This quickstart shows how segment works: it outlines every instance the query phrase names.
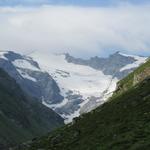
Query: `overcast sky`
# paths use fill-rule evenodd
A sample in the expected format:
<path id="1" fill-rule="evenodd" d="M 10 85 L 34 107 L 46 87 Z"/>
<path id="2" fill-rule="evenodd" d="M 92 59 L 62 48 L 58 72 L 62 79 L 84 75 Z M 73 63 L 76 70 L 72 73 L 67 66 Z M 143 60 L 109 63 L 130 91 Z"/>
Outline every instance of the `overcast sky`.
<path id="1" fill-rule="evenodd" d="M 145 55 L 150 55 L 150 3 L 146 0 L 142 1 L 138 0 L 79 0 L 59 0 L 0 0 L 0 50 L 10 50 L 23 51 L 24 53 L 36 50 L 55 52 L 68 52 L 74 55 L 85 57 L 97 55 L 107 55 L 116 51 L 121 51 L 127 53 Z"/>

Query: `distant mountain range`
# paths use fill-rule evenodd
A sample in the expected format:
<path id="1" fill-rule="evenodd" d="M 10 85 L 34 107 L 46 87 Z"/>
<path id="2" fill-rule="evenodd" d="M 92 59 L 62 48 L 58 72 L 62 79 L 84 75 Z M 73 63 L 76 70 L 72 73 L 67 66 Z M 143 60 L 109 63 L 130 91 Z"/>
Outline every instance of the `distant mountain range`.
<path id="1" fill-rule="evenodd" d="M 104 103 L 112 94 L 116 87 L 117 81 L 128 75 L 132 71 L 140 65 L 146 61 L 146 57 L 135 56 L 123 54 L 119 52 L 114 53 L 107 58 L 93 57 L 88 60 L 85 60 L 80 58 L 76 58 L 68 54 L 49 54 L 37 51 L 32 53 L 27 56 L 19 54 L 15 52 L 9 51 L 0 51 L 0 67 L 4 69 L 11 77 L 13 77 L 20 86 L 22 90 L 32 97 L 37 98 L 39 101 L 59 114 L 68 122 L 72 121 L 73 118 L 78 116 L 83 113 L 88 112 L 100 105 Z"/>

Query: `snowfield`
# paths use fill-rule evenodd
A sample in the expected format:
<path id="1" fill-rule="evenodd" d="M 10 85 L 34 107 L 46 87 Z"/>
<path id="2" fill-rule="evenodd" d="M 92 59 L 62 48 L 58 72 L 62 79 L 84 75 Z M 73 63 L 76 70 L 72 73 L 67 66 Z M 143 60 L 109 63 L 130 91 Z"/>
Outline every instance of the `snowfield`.
<path id="1" fill-rule="evenodd" d="M 87 66 L 72 64 L 73 63 L 68 63 L 65 59 L 65 55 L 61 54 L 50 54 L 48 55 L 43 53 L 35 52 L 36 53 L 32 53 L 32 55 L 33 59 L 39 63 L 40 68 L 44 71 L 48 72 L 55 80 L 59 86 L 61 91 L 61 94 L 65 97 L 63 102 L 58 104 L 50 105 L 46 104 L 43 100 L 43 104 L 53 109 L 59 108 L 67 104 L 68 100 L 66 98 L 66 93 L 71 90 L 74 94 L 78 94 L 82 95 L 84 100 L 80 105 L 80 107 L 82 107 L 87 103 L 88 103 L 90 99 L 88 98 L 93 96 L 95 97 L 99 97 L 99 98 L 98 102 L 102 102 L 106 100 L 109 93 L 109 97 L 115 89 L 116 87 L 116 83 L 119 79 L 112 79 L 112 76 L 106 75 L 104 75 L 102 71 L 99 71 Z M 66 118 L 66 122 L 70 122 L 73 118 L 79 116 L 80 114 L 80 109 L 71 114 L 68 115 L 62 114 L 62 117 Z M 107 93 L 105 96 L 101 97 L 102 95 L 107 89 Z"/>
<path id="2" fill-rule="evenodd" d="M 85 97 L 94 96 L 92 95 L 98 96 L 107 88 L 110 83 L 110 81 L 112 78 L 111 76 L 107 76 L 102 73 L 102 72 L 91 68 L 91 67 L 73 64 L 72 63 L 68 63 L 65 59 L 65 57 L 62 53 L 62 55 L 48 55 L 40 54 L 36 52 L 32 56 L 39 64 L 41 68 L 45 71 L 49 72 L 49 73 L 55 80 L 58 83 L 63 95 L 69 90 L 71 90 L 75 92 L 75 93 L 79 93 Z"/>

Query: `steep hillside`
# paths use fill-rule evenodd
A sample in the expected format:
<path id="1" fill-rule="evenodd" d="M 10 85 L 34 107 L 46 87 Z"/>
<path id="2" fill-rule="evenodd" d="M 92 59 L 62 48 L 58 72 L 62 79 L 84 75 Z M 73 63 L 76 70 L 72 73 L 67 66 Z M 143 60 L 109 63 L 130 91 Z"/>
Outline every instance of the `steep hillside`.
<path id="1" fill-rule="evenodd" d="M 23 93 L 23 92 L 14 79 L 10 77 L 7 73 L 0 69 L 0 150 L 6 150 L 8 146 L 17 144 L 31 139 L 34 137 L 43 135 L 52 130 L 63 125 L 63 119 L 53 111 L 46 107 L 36 100 L 30 97 Z"/>
<path id="2" fill-rule="evenodd" d="M 149 150 L 150 144 L 150 82 L 150 71 L 146 71 L 150 69 L 150 61 L 141 66 L 126 78 L 119 82 L 119 86 L 124 87 L 124 85 L 126 89 L 118 88 L 115 94 L 104 104 L 90 113 L 81 116 L 81 117 L 74 119 L 74 122 L 46 136 L 40 138 L 36 140 L 30 144 L 25 144 L 21 148 L 24 150 L 35 150 L 39 149 L 48 150 L 106 150 L 139 150 L 143 149 L 145 150 Z"/>
<path id="3" fill-rule="evenodd" d="M 121 93 L 125 91 L 130 88 L 131 88 L 138 83 L 144 80 L 145 78 L 149 78 L 150 74 L 150 58 L 146 63 L 142 65 L 133 72 L 131 73 L 126 77 L 117 83 L 117 88 L 116 93 Z"/>

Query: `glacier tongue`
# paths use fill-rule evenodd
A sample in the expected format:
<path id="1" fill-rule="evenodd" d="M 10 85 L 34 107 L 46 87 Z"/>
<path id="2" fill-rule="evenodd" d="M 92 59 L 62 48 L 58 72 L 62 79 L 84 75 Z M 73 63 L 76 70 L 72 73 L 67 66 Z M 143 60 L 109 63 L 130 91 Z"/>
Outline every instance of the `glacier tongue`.
<path id="1" fill-rule="evenodd" d="M 43 104 L 53 109 L 66 119 L 66 122 L 70 122 L 73 118 L 79 116 L 80 114 L 88 111 L 100 104 L 104 102 L 111 93 L 115 90 L 116 86 L 117 78 L 111 79 L 114 78 L 110 75 L 104 75 L 102 71 L 94 69 L 88 66 L 73 64 L 74 63 L 69 63 L 65 60 L 65 56 L 62 54 L 50 54 L 48 55 L 43 53 L 37 52 L 31 54 L 32 58 L 37 61 L 42 69 L 50 74 L 55 80 L 60 88 L 61 92 L 61 93 L 64 97 L 64 101 L 62 103 L 54 104 L 49 105 L 43 101 Z M 91 103 L 91 108 L 87 109 L 83 107 L 86 106 L 89 102 L 89 101 L 93 102 L 93 107 Z"/>

